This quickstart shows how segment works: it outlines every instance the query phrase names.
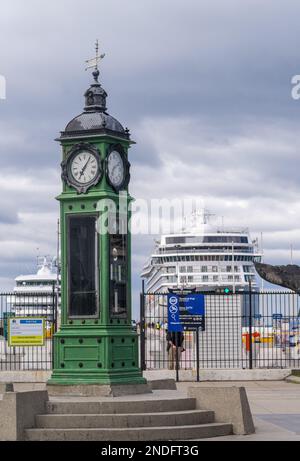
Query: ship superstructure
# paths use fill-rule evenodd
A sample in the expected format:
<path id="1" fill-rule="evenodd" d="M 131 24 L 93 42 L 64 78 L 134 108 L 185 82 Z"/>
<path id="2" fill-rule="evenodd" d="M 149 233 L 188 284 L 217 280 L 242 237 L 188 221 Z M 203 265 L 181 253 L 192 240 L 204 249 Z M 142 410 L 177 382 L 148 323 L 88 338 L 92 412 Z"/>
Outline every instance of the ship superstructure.
<path id="1" fill-rule="evenodd" d="M 154 251 L 142 271 L 141 275 L 146 281 L 146 291 L 154 293 L 159 292 L 166 292 L 170 288 L 194 288 L 199 291 L 210 291 L 217 288 L 230 287 L 233 292 L 244 291 L 251 280 L 254 290 L 256 286 L 255 268 L 253 262 L 261 260 L 261 254 L 258 249 L 257 241 L 252 241 L 248 229 L 212 225 L 209 221 L 207 212 L 193 214 L 192 225 L 181 232 L 167 235 L 162 235 Z"/>

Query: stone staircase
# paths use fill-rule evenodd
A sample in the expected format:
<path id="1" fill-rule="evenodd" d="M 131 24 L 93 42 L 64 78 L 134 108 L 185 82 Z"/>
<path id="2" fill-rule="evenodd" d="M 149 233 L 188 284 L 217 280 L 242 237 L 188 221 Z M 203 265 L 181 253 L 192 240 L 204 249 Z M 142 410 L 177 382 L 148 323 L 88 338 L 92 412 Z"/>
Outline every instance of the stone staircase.
<path id="1" fill-rule="evenodd" d="M 196 399 L 187 397 L 171 391 L 154 391 L 153 394 L 140 396 L 102 399 L 90 397 L 86 398 L 56 397 L 49 400 L 45 414 L 37 415 L 35 428 L 25 429 L 25 439 L 32 441 L 134 441 L 183 440 L 208 438 L 232 434 L 232 425 L 224 423 L 215 423 L 214 412 L 196 409 Z"/>

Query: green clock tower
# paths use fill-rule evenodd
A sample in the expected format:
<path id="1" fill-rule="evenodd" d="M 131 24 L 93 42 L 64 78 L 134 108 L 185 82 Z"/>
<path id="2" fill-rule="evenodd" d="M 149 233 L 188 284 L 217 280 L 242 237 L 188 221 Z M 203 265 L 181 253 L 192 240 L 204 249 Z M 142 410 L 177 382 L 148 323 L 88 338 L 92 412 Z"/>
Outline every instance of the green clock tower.
<path id="1" fill-rule="evenodd" d="M 92 63 L 94 81 L 85 93 L 85 105 L 83 113 L 71 120 L 58 139 L 62 147 L 62 194 L 57 198 L 60 202 L 61 242 L 61 326 L 54 339 L 54 366 L 51 378 L 48 382 L 48 389 L 54 390 L 78 387 L 86 389 L 100 385 L 98 389 L 111 389 L 125 384 L 127 389 L 140 389 L 136 392 L 147 392 L 148 387 L 139 367 L 138 358 L 138 336 L 132 329 L 131 314 L 131 237 L 128 228 L 129 215 L 127 211 L 131 198 L 128 194 L 128 186 L 130 178 L 128 156 L 128 149 L 133 142 L 128 129 L 124 129 L 120 123 L 107 112 L 106 104 L 107 94 L 99 82 L 98 62 L 104 55 L 98 57 L 98 43 L 96 49 L 96 58 L 87 62 Z"/>

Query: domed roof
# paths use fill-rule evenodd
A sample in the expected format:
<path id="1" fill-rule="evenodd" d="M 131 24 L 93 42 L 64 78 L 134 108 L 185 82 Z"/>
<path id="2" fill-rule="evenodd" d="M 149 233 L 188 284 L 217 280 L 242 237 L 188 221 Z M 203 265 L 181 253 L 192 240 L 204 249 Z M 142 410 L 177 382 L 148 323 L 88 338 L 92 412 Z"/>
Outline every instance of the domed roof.
<path id="1" fill-rule="evenodd" d="M 106 104 L 107 93 L 106 92 L 98 81 L 99 71 L 97 70 L 93 72 L 94 80 L 89 89 L 84 93 L 85 103 L 84 112 L 72 119 L 67 125 L 65 129 L 61 134 L 61 138 L 69 138 L 73 136 L 79 136 L 87 134 L 116 134 L 120 137 L 123 137 L 129 140 L 129 130 L 124 128 L 119 121 L 107 113 Z"/>
<path id="2" fill-rule="evenodd" d="M 68 124 L 65 129 L 65 133 L 69 133 L 81 131 L 86 130 L 95 130 L 106 129 L 114 131 L 120 133 L 125 133 L 123 126 L 116 119 L 105 112 L 96 111 L 90 112 L 85 111 L 81 114 L 77 116 L 72 120 Z"/>

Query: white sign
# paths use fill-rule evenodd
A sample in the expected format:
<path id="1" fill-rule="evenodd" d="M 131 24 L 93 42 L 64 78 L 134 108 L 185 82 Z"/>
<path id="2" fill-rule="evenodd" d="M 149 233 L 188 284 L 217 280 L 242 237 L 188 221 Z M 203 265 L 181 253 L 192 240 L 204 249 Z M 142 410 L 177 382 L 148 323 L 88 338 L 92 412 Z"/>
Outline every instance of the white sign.
<path id="1" fill-rule="evenodd" d="M 9 346 L 44 346 L 44 318 L 29 318 L 13 317 L 9 318 L 8 331 L 8 340 Z"/>

